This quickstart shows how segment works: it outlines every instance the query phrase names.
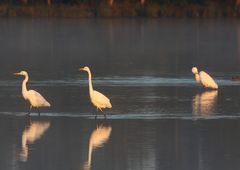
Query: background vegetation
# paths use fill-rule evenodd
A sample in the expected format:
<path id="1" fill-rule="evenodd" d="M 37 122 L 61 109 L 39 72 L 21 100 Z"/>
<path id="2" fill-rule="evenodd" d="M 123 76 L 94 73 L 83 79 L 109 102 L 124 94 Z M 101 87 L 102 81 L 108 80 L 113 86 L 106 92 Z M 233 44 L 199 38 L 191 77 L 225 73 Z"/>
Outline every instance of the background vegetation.
<path id="1" fill-rule="evenodd" d="M 145 17 L 236 17 L 240 16 L 240 0 L 0 0 L 0 16 L 21 16 L 40 17 L 47 16 L 56 17 L 134 17 L 138 16 Z"/>

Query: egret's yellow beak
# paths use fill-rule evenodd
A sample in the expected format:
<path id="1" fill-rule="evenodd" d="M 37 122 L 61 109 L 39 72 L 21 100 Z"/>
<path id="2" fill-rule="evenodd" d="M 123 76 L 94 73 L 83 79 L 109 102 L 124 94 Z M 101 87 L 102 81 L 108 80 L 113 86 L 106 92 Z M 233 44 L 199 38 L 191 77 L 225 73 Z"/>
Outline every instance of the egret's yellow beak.
<path id="1" fill-rule="evenodd" d="M 14 75 L 22 75 L 19 73 L 14 73 Z"/>
<path id="2" fill-rule="evenodd" d="M 79 70 L 84 70 L 84 68 L 80 68 Z"/>

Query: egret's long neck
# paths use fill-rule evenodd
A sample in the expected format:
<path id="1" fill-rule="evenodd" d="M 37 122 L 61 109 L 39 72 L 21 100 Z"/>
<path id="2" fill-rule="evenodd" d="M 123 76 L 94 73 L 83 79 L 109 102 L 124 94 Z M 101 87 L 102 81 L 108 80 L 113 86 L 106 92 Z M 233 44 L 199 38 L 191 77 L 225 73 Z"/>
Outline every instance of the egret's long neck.
<path id="1" fill-rule="evenodd" d="M 91 71 L 89 70 L 90 71 L 86 71 L 88 72 L 89 86 L 89 93 L 93 92 L 92 78 Z"/>
<path id="2" fill-rule="evenodd" d="M 22 83 L 22 94 L 26 94 L 27 92 L 27 88 L 26 84 L 27 84 L 29 78 L 28 75 L 25 75 L 25 78 Z"/>

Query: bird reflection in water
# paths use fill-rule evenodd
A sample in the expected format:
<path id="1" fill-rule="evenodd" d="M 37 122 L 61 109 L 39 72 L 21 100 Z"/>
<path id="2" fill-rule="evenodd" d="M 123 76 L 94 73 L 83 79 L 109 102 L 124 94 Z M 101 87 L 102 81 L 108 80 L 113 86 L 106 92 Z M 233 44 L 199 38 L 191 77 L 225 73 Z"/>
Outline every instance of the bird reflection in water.
<path id="1" fill-rule="evenodd" d="M 205 118 L 209 116 L 215 112 L 217 98 L 218 92 L 217 90 L 212 90 L 214 91 L 206 91 L 199 94 L 198 94 L 193 98 L 192 103 L 193 114 L 197 117 Z"/>
<path id="2" fill-rule="evenodd" d="M 22 146 L 21 150 L 19 154 L 19 160 L 25 162 L 28 160 L 28 156 L 29 144 L 33 144 L 36 140 L 40 139 L 50 126 L 50 122 L 48 121 L 33 121 L 29 120 L 29 127 L 28 125 L 24 131 L 23 130 L 22 137 Z"/>
<path id="3" fill-rule="evenodd" d="M 102 124 L 98 125 L 96 129 L 92 132 L 89 140 L 88 157 L 88 161 L 84 163 L 83 170 L 90 170 L 91 168 L 92 153 L 93 151 L 94 150 L 100 147 L 103 147 L 103 144 L 107 142 L 108 141 L 111 134 L 112 128 L 111 126 L 108 126 Z"/>

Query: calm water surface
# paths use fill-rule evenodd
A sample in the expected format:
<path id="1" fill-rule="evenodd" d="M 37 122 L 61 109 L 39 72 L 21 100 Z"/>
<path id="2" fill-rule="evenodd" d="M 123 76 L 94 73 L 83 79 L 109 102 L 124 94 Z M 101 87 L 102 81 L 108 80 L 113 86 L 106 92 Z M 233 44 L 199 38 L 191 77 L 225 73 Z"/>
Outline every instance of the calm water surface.
<path id="1" fill-rule="evenodd" d="M 240 21 L 233 19 L 198 20 L 182 19 L 52 19 L 13 19 L 0 19 L 0 52 L 1 56 L 0 69 L 0 152 L 0 169 L 7 170 L 30 170 L 34 169 L 55 170 L 95 169 L 100 170 L 149 170 L 156 169 L 173 170 L 177 169 L 188 170 L 197 169 L 201 170 L 240 169 L 240 133 L 238 133 L 240 124 L 240 81 L 232 81 L 231 76 L 240 74 Z M 53 106 L 48 109 L 43 109 L 40 118 L 35 112 L 29 117 L 25 116 L 29 106 L 21 97 L 21 84 L 22 78 L 13 76 L 13 73 L 24 69 L 29 72 L 30 78 L 29 87 L 38 91 L 46 97 Z M 108 96 L 111 100 L 113 108 L 106 111 L 108 115 L 107 120 L 103 120 L 101 116 L 95 121 L 94 116 L 97 110 L 89 103 L 87 80 L 87 74 L 77 70 L 86 65 L 92 69 L 94 81 L 94 87 Z M 210 73 L 215 79 L 221 88 L 217 91 L 206 91 L 195 83 L 191 70 L 192 65 Z"/>

